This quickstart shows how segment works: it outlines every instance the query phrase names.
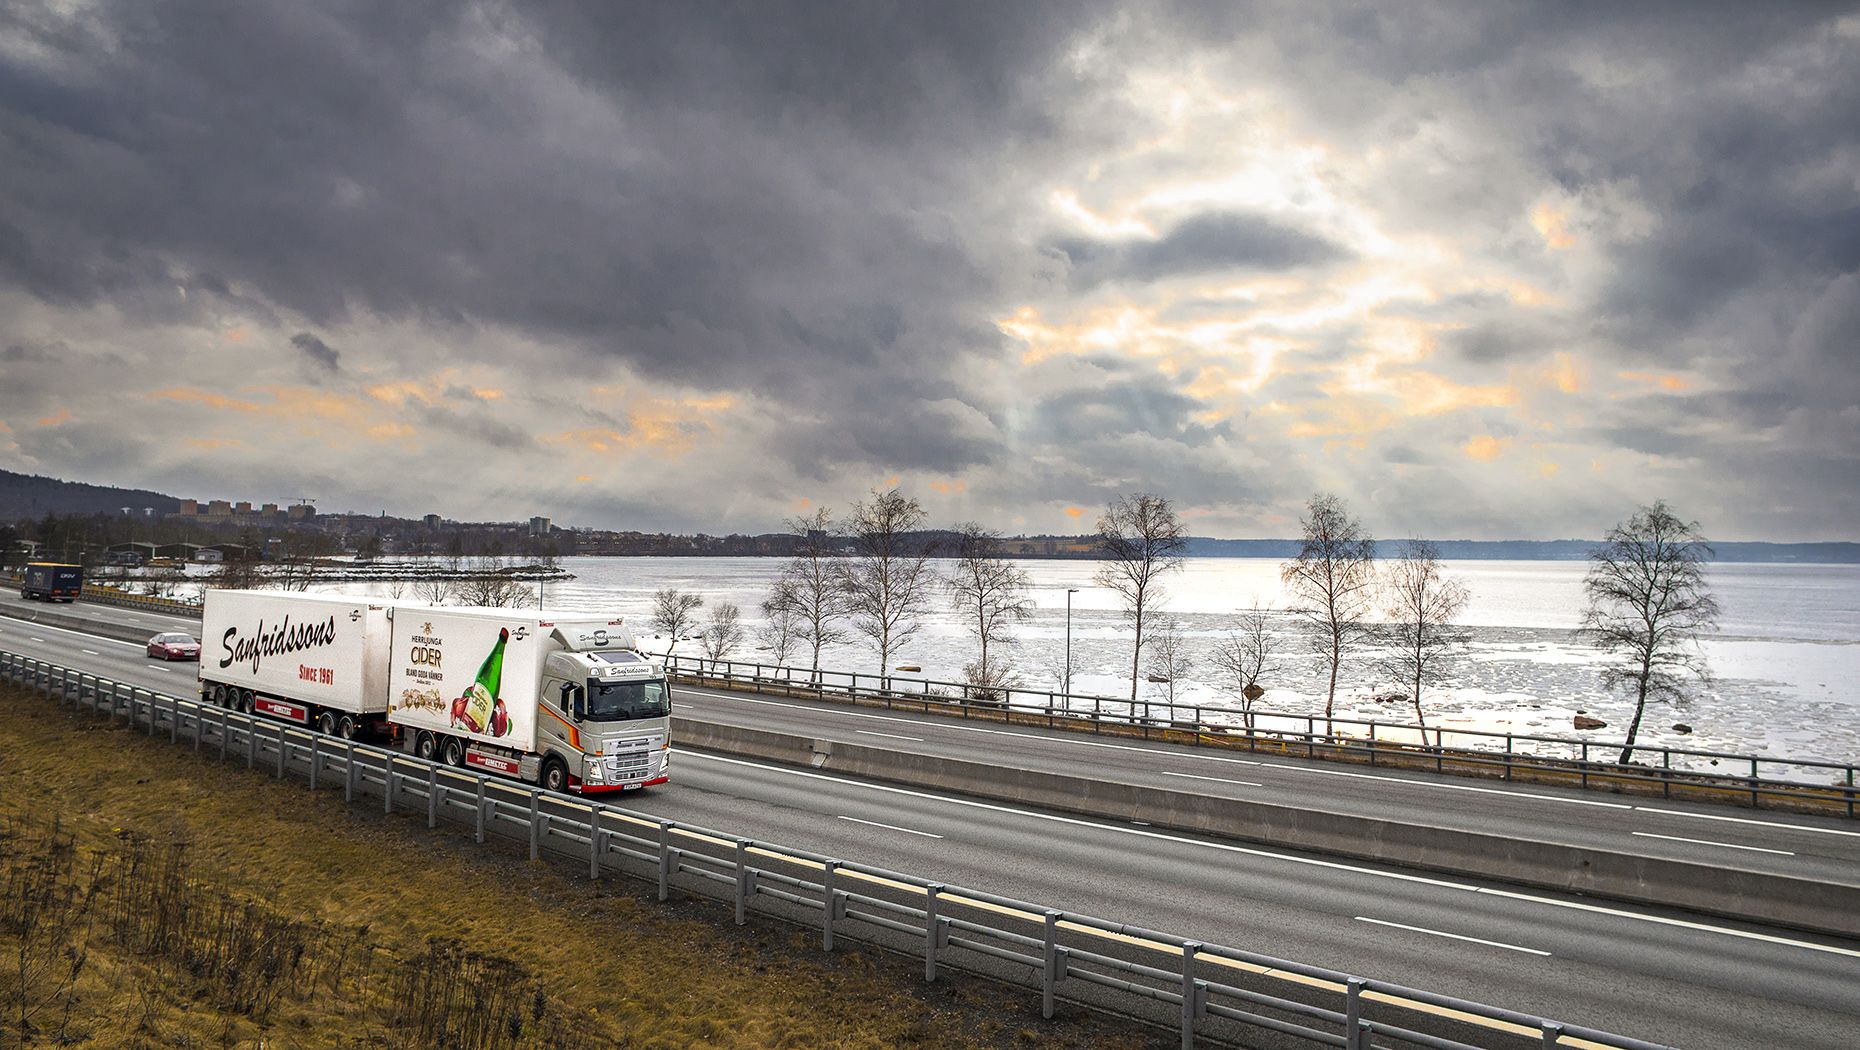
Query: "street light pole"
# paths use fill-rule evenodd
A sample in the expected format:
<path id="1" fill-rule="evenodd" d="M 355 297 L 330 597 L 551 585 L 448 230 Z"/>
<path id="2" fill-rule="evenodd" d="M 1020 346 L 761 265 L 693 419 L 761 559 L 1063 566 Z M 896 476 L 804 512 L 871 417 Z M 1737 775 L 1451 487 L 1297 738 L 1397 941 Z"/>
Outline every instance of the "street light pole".
<path id="1" fill-rule="evenodd" d="M 1066 707 L 1070 708 L 1071 650 L 1072 604 L 1072 595 L 1080 592 L 1078 588 L 1068 588 L 1066 595 L 1065 666 L 1062 693 L 1067 696 Z"/>

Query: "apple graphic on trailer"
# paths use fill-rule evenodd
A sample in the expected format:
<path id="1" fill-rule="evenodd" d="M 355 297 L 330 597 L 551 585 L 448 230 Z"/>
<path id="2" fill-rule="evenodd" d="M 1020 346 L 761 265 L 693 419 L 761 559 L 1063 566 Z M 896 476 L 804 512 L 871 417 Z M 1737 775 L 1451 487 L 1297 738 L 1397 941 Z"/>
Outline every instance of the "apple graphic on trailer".
<path id="1" fill-rule="evenodd" d="M 490 732 L 493 737 L 500 737 L 509 733 L 509 718 L 506 706 L 501 697 L 496 700 L 493 712 L 490 718 Z"/>
<path id="2" fill-rule="evenodd" d="M 465 721 L 467 704 L 469 699 L 469 694 L 463 694 L 452 701 L 450 713 L 450 725 L 455 726 Z"/>

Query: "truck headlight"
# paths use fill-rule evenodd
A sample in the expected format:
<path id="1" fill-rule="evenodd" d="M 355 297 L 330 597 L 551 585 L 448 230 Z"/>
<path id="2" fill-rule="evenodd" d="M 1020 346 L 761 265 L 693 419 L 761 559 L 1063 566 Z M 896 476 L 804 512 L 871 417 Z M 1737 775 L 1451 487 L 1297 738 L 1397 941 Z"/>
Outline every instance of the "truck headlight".
<path id="1" fill-rule="evenodd" d="M 584 761 L 585 775 L 584 779 L 590 783 L 603 781 L 604 773 L 600 760 L 596 759 Z"/>

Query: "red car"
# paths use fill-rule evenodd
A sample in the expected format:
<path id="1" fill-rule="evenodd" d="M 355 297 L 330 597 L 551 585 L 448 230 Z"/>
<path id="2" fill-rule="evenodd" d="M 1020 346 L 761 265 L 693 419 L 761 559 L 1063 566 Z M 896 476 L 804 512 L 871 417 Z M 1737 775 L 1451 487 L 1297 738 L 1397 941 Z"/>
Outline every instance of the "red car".
<path id="1" fill-rule="evenodd" d="M 198 660 L 200 655 L 199 643 L 190 635 L 183 633 L 165 633 L 154 636 L 149 640 L 147 650 L 150 657 L 157 657 L 169 660 L 181 659 L 186 660 Z"/>

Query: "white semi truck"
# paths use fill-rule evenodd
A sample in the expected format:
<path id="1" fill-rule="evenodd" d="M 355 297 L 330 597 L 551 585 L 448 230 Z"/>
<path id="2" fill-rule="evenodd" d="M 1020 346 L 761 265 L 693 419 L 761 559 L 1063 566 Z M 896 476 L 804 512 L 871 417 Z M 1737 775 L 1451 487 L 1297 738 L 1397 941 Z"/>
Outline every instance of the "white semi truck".
<path id="1" fill-rule="evenodd" d="M 542 618 L 526 610 L 437 607 L 305 594 L 209 590 L 204 608 L 200 684 L 203 700 L 295 722 L 344 737 L 384 737 L 421 756 L 520 778 L 557 791 L 613 791 L 665 783 L 669 775 L 670 694 L 661 665 L 638 652 L 621 617 Z"/>

